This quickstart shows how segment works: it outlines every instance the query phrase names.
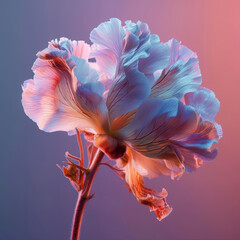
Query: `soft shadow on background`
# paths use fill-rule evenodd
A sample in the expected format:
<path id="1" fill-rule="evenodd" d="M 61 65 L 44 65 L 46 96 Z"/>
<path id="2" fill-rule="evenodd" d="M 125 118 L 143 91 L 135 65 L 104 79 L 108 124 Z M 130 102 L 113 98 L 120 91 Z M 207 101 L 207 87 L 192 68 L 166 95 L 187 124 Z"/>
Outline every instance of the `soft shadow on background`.
<path id="1" fill-rule="evenodd" d="M 150 182 L 158 191 L 164 186 L 169 192 L 168 202 L 174 209 L 171 215 L 161 222 L 157 221 L 154 213 L 150 213 L 147 207 L 139 204 L 120 179 L 108 169 L 102 168 L 97 175 L 93 189 L 96 197 L 88 203 L 82 228 L 82 240 L 98 239 L 105 240 L 157 240 L 164 239 L 175 240 L 182 239 L 225 240 L 240 239 L 239 219 L 240 215 L 239 205 L 240 201 L 239 180 L 239 130 L 240 114 L 239 110 L 240 96 L 239 92 L 240 82 L 239 58 L 240 48 L 240 2 L 232 0 L 154 0 L 123 0 L 119 1 L 107 0 L 50 0 L 30 0 L 8 1 L 0 0 L 1 45 L 0 70 L 1 75 L 0 88 L 0 135 L 1 163 L 0 186 L 0 240 L 65 240 L 69 237 L 73 212 L 77 195 L 55 164 L 62 162 L 66 150 L 74 154 L 78 153 L 76 139 L 60 132 L 50 134 L 39 130 L 36 125 L 24 114 L 21 104 L 21 85 L 23 81 L 33 76 L 31 69 L 36 53 L 46 47 L 48 41 L 64 36 L 74 40 L 84 40 L 89 43 L 89 33 L 96 26 L 112 17 L 117 17 L 124 21 L 130 19 L 134 21 L 140 20 L 148 23 L 152 33 L 158 34 L 163 42 L 173 37 L 180 41 L 198 54 L 203 78 L 203 85 L 214 90 L 221 103 L 220 111 L 216 120 L 223 126 L 224 136 L 220 141 L 218 158 L 213 162 L 204 164 L 196 173 L 184 175 L 180 181 L 173 181 L 165 177 L 161 177 Z"/>

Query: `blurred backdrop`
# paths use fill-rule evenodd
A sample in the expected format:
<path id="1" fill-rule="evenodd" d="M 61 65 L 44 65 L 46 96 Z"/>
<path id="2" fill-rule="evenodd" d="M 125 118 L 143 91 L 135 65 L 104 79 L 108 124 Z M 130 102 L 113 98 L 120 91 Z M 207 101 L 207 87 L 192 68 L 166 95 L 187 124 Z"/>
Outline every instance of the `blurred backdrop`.
<path id="1" fill-rule="evenodd" d="M 239 152 L 239 129 L 240 113 L 239 109 L 240 97 L 239 91 L 240 71 L 239 63 L 240 49 L 240 2 L 232 0 L 115 0 L 23 0 L 13 1 L 1 0 L 0 5 L 0 36 L 0 71 L 1 75 L 0 88 L 0 137 L 1 160 L 0 181 L 0 240 L 67 240 L 70 234 L 72 218 L 77 195 L 55 164 L 61 164 L 66 150 L 74 154 L 78 154 L 76 139 L 60 132 L 50 134 L 39 130 L 36 124 L 25 115 L 21 103 L 21 85 L 23 81 L 33 76 L 31 67 L 36 57 L 35 54 L 47 46 L 48 41 L 64 36 L 74 40 L 84 40 L 89 43 L 89 34 L 92 29 L 112 17 L 117 17 L 124 21 L 130 19 L 134 21 L 140 20 L 148 23 L 152 33 L 157 33 L 164 42 L 173 37 L 180 41 L 198 54 L 203 78 L 203 85 L 213 90 L 222 104 L 216 120 L 223 126 L 224 135 L 219 144 L 219 155 L 214 162 L 204 164 L 196 173 L 186 174 L 178 181 L 163 177 L 149 181 L 147 183 L 159 190 L 165 187 L 169 193 L 168 202 L 174 209 L 171 215 L 161 222 L 157 221 L 154 213 L 150 213 L 147 207 L 139 204 L 120 179 L 109 170 L 102 167 L 98 174 L 93 187 L 96 196 L 87 206 L 82 227 L 82 240 L 155 240 L 202 239 L 225 240 L 240 239 L 239 217 L 240 213 L 239 169 L 240 165 Z"/>

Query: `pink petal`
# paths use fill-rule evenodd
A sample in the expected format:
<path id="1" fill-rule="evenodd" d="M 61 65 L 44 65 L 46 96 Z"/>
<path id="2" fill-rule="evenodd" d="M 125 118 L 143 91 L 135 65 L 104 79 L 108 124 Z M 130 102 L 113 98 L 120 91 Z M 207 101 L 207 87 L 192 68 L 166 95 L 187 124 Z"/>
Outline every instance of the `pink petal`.
<path id="1" fill-rule="evenodd" d="M 90 95 L 89 91 L 90 87 L 84 87 L 85 92 L 82 89 L 81 85 L 75 76 L 73 70 L 76 66 L 74 61 L 71 57 L 73 52 L 79 56 L 88 56 L 88 47 L 82 43 L 72 42 L 62 38 L 59 42 L 57 40 L 53 41 L 49 44 L 48 48 L 38 53 L 38 58 L 33 65 L 34 79 L 25 82 L 23 87 L 22 102 L 25 112 L 30 118 L 38 124 L 39 128 L 48 132 L 57 131 L 71 131 L 76 128 L 100 130 L 103 119 L 103 117 L 97 107 L 104 102 L 98 94 L 93 91 Z M 77 95 L 81 91 L 85 94 Z"/>
<path id="2" fill-rule="evenodd" d="M 134 194 L 137 199 L 141 204 L 149 206 L 150 211 L 154 211 L 157 215 L 157 219 L 160 221 L 166 217 L 170 214 L 172 210 L 166 202 L 167 192 L 164 188 L 160 193 L 152 189 L 148 188 L 144 186 L 144 180 L 142 176 L 137 172 L 133 166 L 133 163 L 131 151 L 128 147 L 127 152 L 125 158 L 127 158 L 128 162 L 124 168 L 123 168 L 125 175 L 125 179 L 130 191 Z"/>
<path id="3" fill-rule="evenodd" d="M 83 41 L 75 41 L 75 40 L 70 42 L 73 48 L 72 54 L 80 58 L 82 58 L 86 60 L 89 58 L 90 52 L 90 48 L 89 44 L 87 44 Z"/>
<path id="4" fill-rule="evenodd" d="M 145 156 L 132 149 L 133 165 L 137 172 L 141 175 L 145 177 L 154 178 L 163 175 L 171 176 L 173 174 L 170 168 L 167 167 L 164 160 L 163 159 L 151 158 Z"/>

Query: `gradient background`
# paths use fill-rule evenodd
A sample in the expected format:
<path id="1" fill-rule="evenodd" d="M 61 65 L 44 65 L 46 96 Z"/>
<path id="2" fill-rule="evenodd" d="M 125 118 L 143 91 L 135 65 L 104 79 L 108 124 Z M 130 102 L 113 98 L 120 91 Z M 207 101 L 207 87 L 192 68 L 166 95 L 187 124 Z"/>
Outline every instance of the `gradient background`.
<path id="1" fill-rule="evenodd" d="M 65 240 L 69 238 L 73 211 L 77 195 L 69 183 L 55 165 L 65 159 L 63 155 L 67 150 L 74 154 L 78 154 L 76 139 L 60 132 L 50 134 L 39 130 L 36 125 L 24 114 L 21 104 L 21 83 L 33 75 L 31 69 L 36 53 L 46 47 L 49 40 L 64 36 L 72 39 L 89 41 L 89 32 L 100 23 L 112 17 L 117 17 L 124 21 L 130 19 L 134 21 L 141 20 L 147 22 L 152 32 L 158 34 L 163 42 L 173 37 L 182 41 L 182 43 L 198 53 L 203 79 L 203 85 L 214 90 L 221 103 L 221 108 L 216 120 L 223 126 L 224 136 L 219 145 L 219 156 L 215 161 L 204 165 L 195 173 L 184 175 L 180 181 L 173 181 L 163 176 L 150 182 L 158 190 L 165 186 L 169 193 L 168 202 L 174 209 L 171 215 L 161 222 L 157 221 L 154 213 L 149 213 L 148 208 L 139 204 L 116 175 L 108 169 L 102 168 L 97 175 L 93 189 L 97 196 L 88 203 L 82 228 L 82 240 L 98 239 L 103 240 L 153 240 L 168 239 L 172 240 L 185 239 L 215 239 L 240 239 L 240 214 L 239 147 L 240 96 L 239 92 L 240 82 L 240 2 L 232 0 L 146 0 L 123 0 L 119 1 L 107 0 L 44 0 L 38 1 L 28 0 L 8 1 L 0 0 L 1 45 L 0 70 L 1 75 L 0 88 L 0 134 L 1 138 L 0 203 L 0 240 Z"/>

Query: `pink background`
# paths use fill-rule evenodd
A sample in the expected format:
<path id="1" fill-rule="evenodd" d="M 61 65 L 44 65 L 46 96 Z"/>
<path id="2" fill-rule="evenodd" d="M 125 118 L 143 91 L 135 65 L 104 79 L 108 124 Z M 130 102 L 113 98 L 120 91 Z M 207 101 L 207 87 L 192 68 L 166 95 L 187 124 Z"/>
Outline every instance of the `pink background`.
<path id="1" fill-rule="evenodd" d="M 31 68 L 36 52 L 46 47 L 49 40 L 63 36 L 73 39 L 89 41 L 88 37 L 92 28 L 112 17 L 117 17 L 124 21 L 129 19 L 147 22 L 152 32 L 158 34 L 163 42 L 173 37 L 180 41 L 198 54 L 203 78 L 203 85 L 213 90 L 222 104 L 216 121 L 222 125 L 224 134 L 219 144 L 219 155 L 214 162 L 204 164 L 196 173 L 186 174 L 178 181 L 173 181 L 163 176 L 147 183 L 159 190 L 164 186 L 169 192 L 168 202 L 174 209 L 172 214 L 161 222 L 157 221 L 154 213 L 149 213 L 148 208 L 139 204 L 129 192 L 121 180 L 107 169 L 102 168 L 98 173 L 93 189 L 96 194 L 87 207 L 83 226 L 82 239 L 89 240 L 93 239 L 112 240 L 133 239 L 142 240 L 177 239 L 224 240 L 240 239 L 240 225 L 239 157 L 240 87 L 240 1 L 228 0 L 124 0 L 120 1 L 106 0 L 35 1 L 29 0 L 20 1 L 1 1 L 0 23 L 5 25 L 1 28 L 1 57 L 0 61 L 1 75 L 0 87 L 2 91 L 0 97 L 1 168 L 0 181 L 1 196 L 0 201 L 0 240 L 66 240 L 69 236 L 73 211 L 77 195 L 55 165 L 61 163 L 65 150 L 77 155 L 77 145 L 74 137 L 69 137 L 63 133 L 45 133 L 40 131 L 35 124 L 25 116 L 21 104 L 21 83 L 32 76 Z"/>

